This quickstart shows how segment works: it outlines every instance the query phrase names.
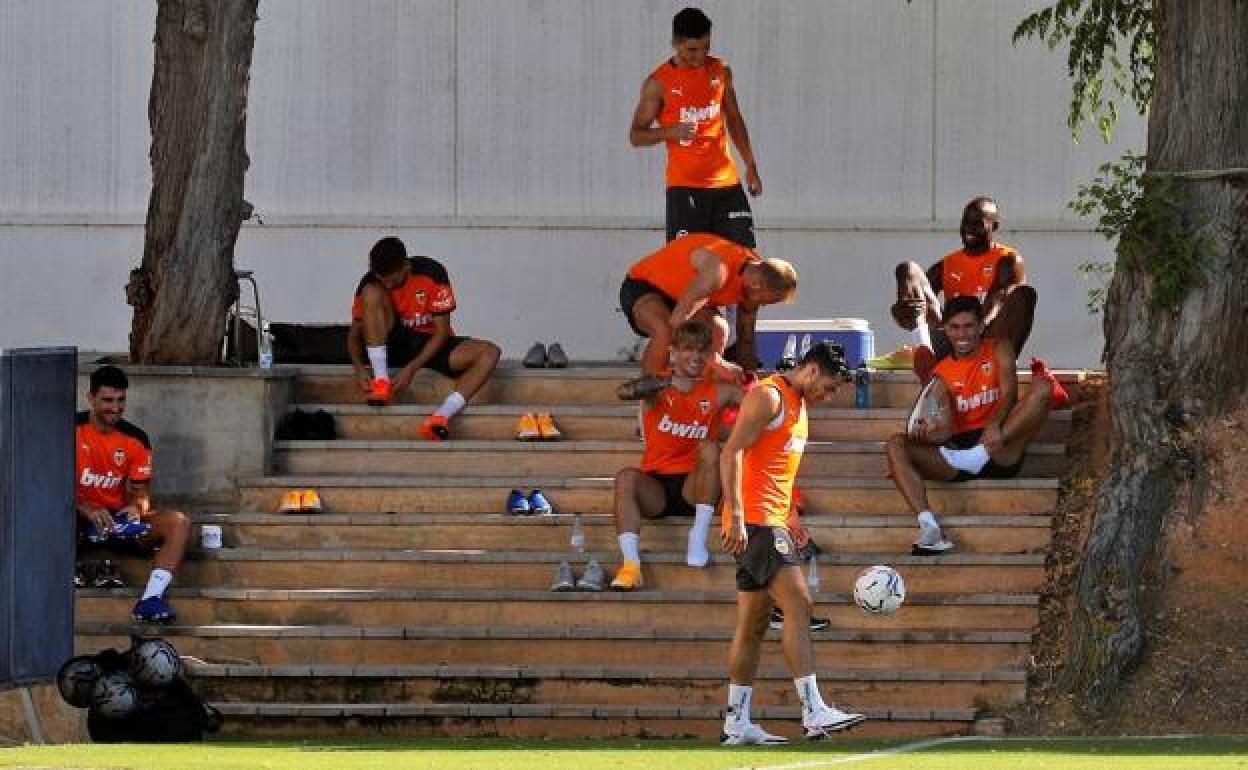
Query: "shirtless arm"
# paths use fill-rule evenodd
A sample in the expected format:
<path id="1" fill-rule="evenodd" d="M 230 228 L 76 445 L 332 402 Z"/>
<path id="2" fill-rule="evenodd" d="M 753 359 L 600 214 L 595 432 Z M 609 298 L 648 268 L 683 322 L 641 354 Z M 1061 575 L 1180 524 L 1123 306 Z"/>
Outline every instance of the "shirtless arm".
<path id="1" fill-rule="evenodd" d="M 1024 261 L 1020 254 L 1014 253 L 1002 257 L 998 263 L 994 276 L 994 280 L 984 300 L 985 324 L 991 323 L 1003 305 L 1005 297 L 1011 287 L 1026 284 L 1026 277 Z"/>

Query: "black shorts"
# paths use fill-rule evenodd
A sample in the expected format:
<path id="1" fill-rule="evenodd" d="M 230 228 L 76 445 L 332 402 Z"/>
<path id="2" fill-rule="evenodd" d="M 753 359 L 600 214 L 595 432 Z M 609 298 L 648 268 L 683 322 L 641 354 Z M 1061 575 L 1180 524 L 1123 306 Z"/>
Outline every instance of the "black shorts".
<path id="1" fill-rule="evenodd" d="M 783 527 L 771 527 L 759 525 L 746 525 L 748 540 L 744 553 L 737 558 L 736 582 L 738 591 L 759 591 L 766 590 L 777 573 L 782 569 L 789 566 L 801 566 L 796 547 L 787 529 Z"/>
<path id="2" fill-rule="evenodd" d="M 695 514 L 695 507 L 684 498 L 683 490 L 688 474 L 666 474 L 642 471 L 648 476 L 656 480 L 663 486 L 665 497 L 664 509 L 652 518 L 661 518 L 671 516 L 690 516 Z"/>
<path id="3" fill-rule="evenodd" d="M 388 364 L 393 367 L 403 367 L 416 358 L 432 335 L 414 331 L 397 320 L 387 337 L 386 343 Z M 450 362 L 450 355 L 459 345 L 470 338 L 458 336 L 450 336 L 442 348 L 428 361 L 425 367 L 453 379 L 463 371 L 452 369 Z"/>
<path id="4" fill-rule="evenodd" d="M 1020 473 L 1023 459 L 1009 466 L 1003 466 L 990 459 L 986 465 L 977 473 L 973 474 L 960 469 L 952 482 L 962 482 L 980 479 L 1013 479 Z M 981 428 L 953 435 L 946 444 L 948 448 L 962 450 L 971 448 L 980 443 L 982 432 Z"/>
<path id="5" fill-rule="evenodd" d="M 670 310 L 675 309 L 676 301 L 648 282 L 626 276 L 620 288 L 619 297 L 620 307 L 633 331 L 640 336 L 648 337 L 647 333 L 640 329 L 636 323 L 633 313 L 633 309 L 636 303 L 642 296 L 653 293 L 659 296 Z"/>
<path id="6" fill-rule="evenodd" d="M 692 233 L 712 233 L 749 248 L 756 248 L 752 212 L 747 198 L 741 184 L 727 187 L 713 188 L 669 187 L 666 192 L 666 236 L 668 241 Z"/>

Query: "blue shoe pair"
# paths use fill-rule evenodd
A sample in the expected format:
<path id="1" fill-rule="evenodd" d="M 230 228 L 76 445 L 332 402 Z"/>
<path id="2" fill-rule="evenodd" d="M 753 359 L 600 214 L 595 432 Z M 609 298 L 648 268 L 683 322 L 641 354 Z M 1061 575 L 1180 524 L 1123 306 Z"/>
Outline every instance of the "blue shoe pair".
<path id="1" fill-rule="evenodd" d="M 507 504 L 508 513 L 515 515 L 530 515 L 534 514 L 549 515 L 553 514 L 553 507 L 549 501 L 539 489 L 534 489 L 527 497 L 518 489 L 512 489 L 508 497 Z"/>
<path id="2" fill-rule="evenodd" d="M 98 544 L 110 540 L 137 540 L 149 534 L 152 525 L 141 521 L 132 521 L 123 513 L 119 512 L 112 514 L 114 525 L 110 532 L 101 533 L 90 523 L 84 523 L 83 528 L 83 534 L 89 542 Z"/>
<path id="3" fill-rule="evenodd" d="M 153 596 L 139 600 L 132 610 L 132 617 L 136 622 L 145 623 L 168 623 L 176 620 L 176 613 L 161 596 Z"/>

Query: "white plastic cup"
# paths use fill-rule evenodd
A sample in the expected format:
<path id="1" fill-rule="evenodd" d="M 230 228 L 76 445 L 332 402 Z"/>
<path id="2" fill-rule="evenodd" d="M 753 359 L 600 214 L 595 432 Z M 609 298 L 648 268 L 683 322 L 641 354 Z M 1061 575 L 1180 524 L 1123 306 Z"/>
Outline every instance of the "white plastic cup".
<path id="1" fill-rule="evenodd" d="M 222 548 L 222 528 L 218 525 L 212 525 L 210 524 L 201 526 L 201 544 L 204 550 L 214 550 Z"/>

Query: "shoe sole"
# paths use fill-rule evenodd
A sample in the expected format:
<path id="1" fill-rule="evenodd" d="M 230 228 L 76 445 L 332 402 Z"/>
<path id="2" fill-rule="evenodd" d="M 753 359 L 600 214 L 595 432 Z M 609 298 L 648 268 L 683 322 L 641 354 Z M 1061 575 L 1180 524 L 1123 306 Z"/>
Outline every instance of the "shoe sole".
<path id="1" fill-rule="evenodd" d="M 738 736 L 730 736 L 725 733 L 721 733 L 720 740 L 720 745 L 727 746 L 744 746 L 749 745 L 770 746 L 789 745 L 789 740 L 780 736 L 773 736 L 774 740 L 750 741 L 740 740 Z"/>
<path id="2" fill-rule="evenodd" d="M 867 718 L 861 715 L 857 717 L 834 725 L 828 725 L 817 728 L 809 728 L 803 727 L 806 737 L 812 741 L 817 741 L 825 739 L 835 734 L 847 731 L 865 722 Z"/>
<path id="3" fill-rule="evenodd" d="M 551 587 L 551 592 L 572 592 L 576 590 L 575 585 L 569 584 L 559 584 Z"/>
<path id="4" fill-rule="evenodd" d="M 642 583 L 630 586 L 618 585 L 613 582 L 609 587 L 611 591 L 618 592 L 630 592 L 638 590 L 644 587 Z"/>
<path id="5" fill-rule="evenodd" d="M 823 624 L 809 626 L 811 632 L 819 632 L 827 630 L 830 626 L 830 622 Z M 783 623 L 769 622 L 769 628 L 772 630 L 781 631 L 783 628 Z"/>
<path id="6" fill-rule="evenodd" d="M 913 545 L 911 553 L 912 556 L 936 556 L 949 554 L 955 551 L 955 547 L 952 546 L 944 549 L 935 549 L 923 546 Z"/>

